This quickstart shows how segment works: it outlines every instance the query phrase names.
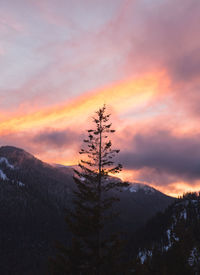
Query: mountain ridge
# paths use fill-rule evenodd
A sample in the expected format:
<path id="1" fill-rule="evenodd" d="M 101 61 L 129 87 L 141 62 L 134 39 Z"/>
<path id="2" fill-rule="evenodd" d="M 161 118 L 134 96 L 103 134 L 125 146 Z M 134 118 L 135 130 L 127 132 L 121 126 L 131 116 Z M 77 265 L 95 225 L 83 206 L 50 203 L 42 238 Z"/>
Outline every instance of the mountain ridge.
<path id="1" fill-rule="evenodd" d="M 135 247 L 136 253 L 133 258 L 135 258 L 135 272 L 132 274 L 173 274 L 171 275 L 180 274 L 200 274 L 200 237 L 199 239 L 200 231 L 200 193 L 188 193 L 173 203 L 162 213 L 158 214 L 148 221 L 147 224 L 136 233 L 131 244 Z"/>
<path id="2" fill-rule="evenodd" d="M 0 170 L 5 174 L 6 178 L 2 179 L 0 173 L 0 243 L 4 245 L 0 253 L 0 266 L 5 267 L 0 271 L 4 274 L 29 274 L 30 269 L 35 274 L 45 274 L 47 267 L 47 260 L 49 256 L 54 254 L 53 242 L 57 240 L 65 243 L 69 242 L 70 234 L 67 230 L 65 222 L 66 210 L 72 207 L 73 192 L 74 184 L 73 177 L 69 169 L 57 168 L 43 162 L 20 148 L 9 146 L 4 146 L 0 148 Z M 157 212 L 162 211 L 175 200 L 156 190 L 153 193 L 151 187 L 139 188 L 142 186 L 135 184 L 129 188 L 119 193 L 120 201 L 114 206 L 120 215 L 114 226 L 125 232 L 127 238 Z M 20 260 L 24 259 L 26 265 Z"/>
<path id="3" fill-rule="evenodd" d="M 0 149 L 0 155 L 1 159 L 2 157 L 6 158 L 7 161 L 10 162 L 13 167 L 16 165 L 17 168 L 24 165 L 24 163 L 28 161 L 38 165 L 51 167 L 56 169 L 66 174 L 73 176 L 73 170 L 74 168 L 78 168 L 78 165 L 68 166 L 60 164 L 50 164 L 46 162 L 44 162 L 37 158 L 33 155 L 24 150 L 24 149 L 12 146 L 1 146 Z M 149 193 L 157 191 L 167 196 L 167 195 L 152 187 L 147 184 L 129 181 L 130 186 L 125 189 L 131 192 L 137 192 L 142 189 L 144 189 L 146 193 L 147 192 L 149 191 Z M 121 182 L 121 179 L 117 177 L 113 177 L 117 179 L 115 180 L 120 180 Z"/>

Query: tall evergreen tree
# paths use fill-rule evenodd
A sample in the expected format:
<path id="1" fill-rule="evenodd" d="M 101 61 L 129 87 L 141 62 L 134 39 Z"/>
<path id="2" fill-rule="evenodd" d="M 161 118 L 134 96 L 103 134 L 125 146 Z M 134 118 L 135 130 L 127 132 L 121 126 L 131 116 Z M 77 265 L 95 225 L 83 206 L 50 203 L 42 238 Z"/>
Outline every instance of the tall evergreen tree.
<path id="1" fill-rule="evenodd" d="M 75 173 L 74 178 L 76 186 L 74 193 L 74 197 L 73 201 L 74 205 L 73 210 L 69 211 L 66 220 L 73 237 L 71 245 L 68 249 L 60 245 L 58 257 L 52 261 L 52 274 L 89 274 L 93 275 L 110 274 L 122 274 L 119 270 L 119 259 L 121 244 L 119 234 L 112 234 L 107 230 L 107 226 L 118 214 L 113 211 L 113 203 L 119 200 L 117 192 L 122 190 L 122 188 L 129 185 L 111 176 L 121 171 L 123 165 L 119 164 L 115 165 L 113 159 L 120 151 L 112 148 L 112 143 L 108 136 L 116 131 L 111 128 L 112 124 L 109 121 L 111 115 L 106 113 L 105 105 L 98 110 L 93 118 L 94 128 L 87 131 L 88 133 L 88 138 L 84 140 L 83 148 L 80 150 L 80 154 L 86 157 L 80 161 L 79 169 L 74 170 Z"/>

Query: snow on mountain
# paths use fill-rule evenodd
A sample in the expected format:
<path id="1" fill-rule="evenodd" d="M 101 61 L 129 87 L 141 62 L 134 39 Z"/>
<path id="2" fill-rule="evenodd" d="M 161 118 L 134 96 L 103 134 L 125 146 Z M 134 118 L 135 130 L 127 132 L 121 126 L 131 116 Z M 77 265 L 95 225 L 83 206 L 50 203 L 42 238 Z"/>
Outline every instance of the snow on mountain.
<path id="1" fill-rule="evenodd" d="M 26 185 L 20 181 L 19 181 L 17 182 L 18 186 L 22 187 Z"/>
<path id="2" fill-rule="evenodd" d="M 166 232 L 168 243 L 168 244 L 163 247 L 164 252 L 165 251 L 168 251 L 169 247 L 170 249 L 174 243 L 179 241 L 179 236 L 178 238 L 172 230 L 173 230 L 173 224 L 171 229 L 170 227 Z"/>
<path id="3" fill-rule="evenodd" d="M 172 216 L 172 222 L 171 224 L 165 232 L 166 240 L 166 242 L 165 243 L 162 239 L 161 243 L 163 243 L 162 247 L 162 251 L 168 251 L 175 243 L 180 241 L 179 237 L 175 234 L 174 229 L 175 229 L 178 222 L 182 219 L 186 220 L 187 218 L 187 212 L 185 208 L 180 211 Z M 141 264 L 145 264 L 143 263 L 148 259 L 146 258 L 152 257 L 154 248 L 155 248 L 155 244 L 153 244 L 151 248 L 149 250 L 145 249 L 140 249 L 138 255 L 138 259 L 140 260 Z M 178 204 L 179 208 L 182 203 Z"/>
<path id="4" fill-rule="evenodd" d="M 8 168 L 12 170 L 16 170 L 15 169 L 14 165 L 10 164 L 10 163 L 6 157 L 0 157 L 0 164 L 5 164 L 7 167 Z M 2 179 L 4 181 L 9 181 L 10 179 L 1 168 L 0 170 L 0 179 Z M 21 187 L 25 186 L 25 184 L 20 181 L 11 180 L 11 182 L 16 184 Z"/>
<path id="5" fill-rule="evenodd" d="M 147 258 L 152 256 L 152 251 L 150 250 L 144 250 L 142 251 L 143 250 L 139 251 L 138 256 L 142 264 L 144 264 L 144 263 L 147 259 Z"/>
<path id="6" fill-rule="evenodd" d="M 25 166 L 40 165 L 47 165 L 47 164 L 42 162 L 38 159 L 34 157 L 34 156 L 27 152 L 22 149 L 11 146 L 4 146 L 0 147 L 0 156 L 2 160 L 2 162 L 3 162 L 7 161 L 5 159 L 9 160 L 10 167 L 10 169 L 13 165 L 16 170 Z M 12 164 L 12 165 L 10 164 L 11 162 Z"/>
<path id="7" fill-rule="evenodd" d="M 12 233 L 12 229 L 18 228 L 20 233 L 13 233 L 17 241 L 22 248 L 17 245 L 14 246 L 13 259 L 14 263 L 16 260 L 16 255 L 20 255 L 17 259 L 20 264 L 21 255 L 27 256 L 29 260 L 35 259 L 35 255 L 38 255 L 38 261 L 41 265 L 42 260 L 41 255 L 44 255 L 45 260 L 51 254 L 51 250 L 48 239 L 65 241 L 66 231 L 64 221 L 65 212 L 64 209 L 72 207 L 74 183 L 73 176 L 74 173 L 73 168 L 79 167 L 52 166 L 43 162 L 21 149 L 9 146 L 0 147 L 0 169 L 1 206 L 4 206 L 5 211 L 0 211 L 9 225 L 3 227 L 4 234 L 0 234 L 0 242 L 4 241 L 6 250 L 9 247 L 8 254 L 11 251 L 10 246 L 13 242 L 9 242 L 9 237 Z M 137 183 L 131 183 L 125 192 L 111 193 L 120 197 L 120 201 L 113 206 L 115 210 L 120 213 L 120 217 L 113 226 L 120 231 L 126 232 L 126 239 L 131 238 L 134 232 L 158 211 L 163 211 L 174 199 L 167 196 L 159 192 L 148 186 Z M 2 175 L 4 174 L 9 179 L 3 183 Z M 7 259 L 3 250 L 0 258 Z M 120 181 L 120 179 L 111 177 L 110 180 L 116 180 Z M 2 221 L 1 225 L 7 224 Z M 10 258 L 8 263 L 12 262 Z M 17 274 L 23 274 L 19 271 Z M 26 246 L 23 245 L 26 241 Z M 22 268 L 21 265 L 17 268 Z M 69 240 L 67 234 L 67 241 Z"/>
<path id="8" fill-rule="evenodd" d="M 200 256 L 199 249 L 196 247 L 195 247 L 191 250 L 190 255 L 190 256 L 188 260 L 188 264 L 193 267 L 194 266 L 199 264 L 200 260 Z"/>
<path id="9" fill-rule="evenodd" d="M 141 190 L 145 192 L 147 194 L 155 193 L 155 189 L 145 184 L 139 183 L 129 183 L 131 184 L 127 187 L 125 187 L 125 189 L 130 191 L 131 193 L 135 193 Z"/>
<path id="10" fill-rule="evenodd" d="M 0 164 L 5 163 L 8 168 L 13 170 L 14 168 L 14 166 L 13 165 L 9 163 L 8 159 L 4 157 L 0 157 Z M 0 178 L 3 180 L 9 180 L 9 179 L 5 173 L 1 168 L 0 171 Z"/>
<path id="11" fill-rule="evenodd" d="M 189 194 L 184 197 L 173 204 L 165 213 L 166 221 L 165 225 L 159 225 L 163 227 L 162 235 L 160 235 L 160 239 L 155 240 L 151 242 L 146 246 L 140 247 L 137 253 L 137 257 L 142 265 L 148 260 L 151 260 L 155 251 L 161 251 L 158 253 L 168 253 L 170 251 L 178 249 L 179 246 L 184 245 L 184 240 L 189 249 L 186 256 L 189 266 L 196 266 L 200 261 L 200 252 L 198 242 L 192 239 L 192 243 L 191 241 L 187 243 L 186 239 L 188 238 L 190 241 L 189 235 L 190 233 L 194 237 L 193 233 L 199 230 L 198 224 L 200 219 L 200 196 L 196 195 L 197 194 L 191 195 Z M 196 199 L 192 197 L 189 196 L 196 196 Z M 163 224 L 163 219 L 160 220 Z M 151 229 L 148 229 L 151 233 Z M 155 224 L 158 226 L 158 223 Z M 154 220 L 155 222 L 156 216 Z"/>
<path id="12" fill-rule="evenodd" d="M 180 218 L 184 218 L 185 221 L 187 218 L 187 214 L 186 209 L 183 209 L 182 213 L 181 211 L 180 214 Z"/>
<path id="13" fill-rule="evenodd" d="M 127 190 L 128 190 L 132 193 L 136 193 L 137 192 L 142 191 L 146 194 L 152 194 L 156 192 L 158 190 L 156 190 L 150 186 L 147 185 L 142 183 L 135 183 L 129 182 L 130 185 L 128 187 L 124 187 L 125 192 Z M 52 166 L 57 168 L 61 171 L 67 174 L 71 174 L 72 175 L 74 174 L 74 170 L 73 169 L 79 170 L 80 168 L 77 166 L 76 165 L 72 166 L 67 166 L 59 164 L 52 164 Z M 111 176 L 110 177 L 105 180 L 107 181 L 109 180 L 114 181 L 112 180 L 119 182 L 121 181 L 121 179 L 117 177 Z M 80 180 L 85 181 L 85 178 L 83 177 L 80 178 L 82 179 Z"/>
<path id="14" fill-rule="evenodd" d="M 5 173 L 0 169 L 0 178 L 3 180 L 8 180 L 8 179 Z"/>
<path id="15" fill-rule="evenodd" d="M 8 168 L 13 169 L 14 169 L 14 166 L 13 165 L 9 163 L 8 159 L 4 157 L 0 157 L 0 164 L 3 163 L 5 163 Z"/>

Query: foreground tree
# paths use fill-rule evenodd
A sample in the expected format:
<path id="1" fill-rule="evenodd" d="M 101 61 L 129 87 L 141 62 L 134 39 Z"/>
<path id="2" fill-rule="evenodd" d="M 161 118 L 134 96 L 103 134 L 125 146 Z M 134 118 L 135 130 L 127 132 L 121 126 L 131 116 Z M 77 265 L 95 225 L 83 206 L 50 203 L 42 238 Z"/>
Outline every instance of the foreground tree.
<path id="1" fill-rule="evenodd" d="M 108 136 L 116 131 L 111 128 L 112 123 L 109 123 L 110 114 L 106 114 L 106 107 L 104 106 L 96 112 L 96 116 L 93 119 L 94 125 L 94 129 L 88 130 L 88 138 L 84 140 L 84 145 L 79 154 L 86 156 L 81 161 L 79 165 L 79 169 L 74 170 L 75 173 L 74 178 L 76 186 L 73 200 L 74 206 L 73 210 L 69 211 L 66 220 L 69 228 L 72 233 L 73 237 L 70 247 L 67 248 L 61 245 L 58 246 L 59 252 L 56 258 L 51 261 L 51 274 L 90 274 L 94 275 L 107 274 L 123 274 L 119 272 L 121 241 L 118 233 L 111 234 L 107 228 L 109 224 L 118 215 L 113 210 L 113 203 L 119 200 L 116 191 L 122 191 L 122 188 L 129 185 L 110 176 L 120 172 L 122 168 L 121 164 L 114 165 L 113 157 L 120 151 L 112 148 L 112 143 Z"/>

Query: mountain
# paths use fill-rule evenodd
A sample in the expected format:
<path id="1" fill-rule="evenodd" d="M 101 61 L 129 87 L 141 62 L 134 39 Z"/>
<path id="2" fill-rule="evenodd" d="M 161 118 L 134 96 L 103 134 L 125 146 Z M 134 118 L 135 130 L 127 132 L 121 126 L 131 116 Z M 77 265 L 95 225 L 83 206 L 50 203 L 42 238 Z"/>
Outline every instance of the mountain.
<path id="1" fill-rule="evenodd" d="M 53 253 L 53 244 L 54 240 L 58 240 L 63 241 L 67 240 L 64 218 L 65 214 L 64 209 L 69 203 L 69 199 L 71 196 L 71 185 L 73 181 L 71 176 L 66 175 L 49 165 L 37 159 L 33 156 L 23 150 L 13 147 L 8 146 L 0 148 L 0 242 L 1 246 L 0 255 L 0 274 L 36 274 L 40 270 L 39 274 L 45 274 L 46 264 L 48 256 Z"/>
<path id="2" fill-rule="evenodd" d="M 73 167 L 67 167 L 47 164 L 36 158 L 22 149 L 10 146 L 0 147 L 0 241 L 1 245 L 0 256 L 0 266 L 1 274 L 45 274 L 47 265 L 48 256 L 53 255 L 54 251 L 53 244 L 56 239 L 62 242 L 68 242 L 70 235 L 66 229 L 64 218 L 66 214 L 65 209 L 72 206 L 72 189 L 74 188 L 73 173 Z M 131 183 L 129 187 L 119 194 L 120 198 L 120 202 L 115 206 L 121 215 L 114 225 L 127 233 L 127 238 L 157 212 L 162 211 L 175 199 L 165 195 L 151 187 L 137 183 Z"/>
<path id="3" fill-rule="evenodd" d="M 134 234 L 131 244 L 135 249 L 135 253 L 133 257 L 135 259 L 134 263 L 133 274 L 166 274 L 177 275 L 188 274 L 186 275 L 195 274 L 200 274 L 200 193 L 188 193 L 167 208 L 164 213 L 159 213 L 154 217 L 139 231 Z"/>

